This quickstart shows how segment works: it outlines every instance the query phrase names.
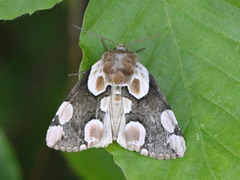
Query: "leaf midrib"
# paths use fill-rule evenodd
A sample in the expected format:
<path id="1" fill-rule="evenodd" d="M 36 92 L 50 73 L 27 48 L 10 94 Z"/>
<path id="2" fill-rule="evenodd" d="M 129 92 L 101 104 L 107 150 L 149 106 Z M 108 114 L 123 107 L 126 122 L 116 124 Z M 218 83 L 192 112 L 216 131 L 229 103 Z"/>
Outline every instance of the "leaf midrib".
<path id="1" fill-rule="evenodd" d="M 200 130 L 196 127 L 200 127 L 195 125 L 198 122 L 193 121 L 193 113 L 192 102 L 189 90 L 189 86 L 185 76 L 185 74 L 183 70 L 182 62 L 181 57 L 179 51 L 178 44 L 174 33 L 172 27 L 166 3 L 166 0 L 163 0 L 164 10 L 165 8 L 165 13 L 167 20 L 169 26 L 170 32 L 172 35 L 172 36 L 176 50 L 178 61 L 178 66 L 179 64 L 181 74 L 185 88 L 187 91 L 187 95 L 189 100 L 191 115 L 191 120 L 194 124 L 194 126 L 200 137 L 202 148 L 204 156 L 205 161 L 214 179 L 217 179 L 215 174 L 211 166 L 209 160 L 208 162 L 207 155 L 205 149 L 204 142 L 203 144 L 203 139 Z M 188 121 L 186 127 L 188 126 L 190 121 Z"/>

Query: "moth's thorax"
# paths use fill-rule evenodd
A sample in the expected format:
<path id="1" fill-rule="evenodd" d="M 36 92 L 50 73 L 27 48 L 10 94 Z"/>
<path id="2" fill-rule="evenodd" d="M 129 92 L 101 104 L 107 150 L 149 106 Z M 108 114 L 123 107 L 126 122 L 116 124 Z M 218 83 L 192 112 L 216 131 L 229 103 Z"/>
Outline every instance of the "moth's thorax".
<path id="1" fill-rule="evenodd" d="M 129 81 L 131 77 L 134 73 L 134 69 L 138 60 L 138 58 L 135 53 L 127 51 L 125 48 L 121 49 L 120 47 L 115 49 L 116 50 L 108 51 L 103 54 L 102 58 L 103 62 L 103 72 L 105 73 L 107 81 L 110 83 L 118 85 L 121 84 L 125 84 Z"/>

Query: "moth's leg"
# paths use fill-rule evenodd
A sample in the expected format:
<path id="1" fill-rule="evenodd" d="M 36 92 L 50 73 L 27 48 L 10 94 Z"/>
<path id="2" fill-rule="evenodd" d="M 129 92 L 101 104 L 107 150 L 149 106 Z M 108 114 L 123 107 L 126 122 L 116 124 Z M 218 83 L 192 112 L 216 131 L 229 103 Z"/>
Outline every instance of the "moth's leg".
<path id="1" fill-rule="evenodd" d="M 138 122 L 136 122 L 130 121 L 126 126 L 125 131 L 125 135 L 126 145 L 128 149 L 132 151 L 134 150 L 138 152 L 140 151 L 140 147 L 145 143 L 145 139 L 146 131 L 143 125 Z"/>

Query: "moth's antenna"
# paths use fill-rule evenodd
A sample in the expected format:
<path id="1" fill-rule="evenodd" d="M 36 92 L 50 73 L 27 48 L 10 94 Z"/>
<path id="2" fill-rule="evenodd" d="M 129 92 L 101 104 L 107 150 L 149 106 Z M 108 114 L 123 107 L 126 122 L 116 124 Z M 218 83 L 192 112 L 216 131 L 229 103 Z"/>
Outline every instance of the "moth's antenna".
<path id="1" fill-rule="evenodd" d="M 140 52 L 146 49 L 144 48 L 142 48 L 138 50 L 133 53 L 136 53 Z"/>
<path id="2" fill-rule="evenodd" d="M 106 52 L 107 51 L 108 51 L 107 47 L 103 39 L 101 39 L 101 41 Z"/>
<path id="3" fill-rule="evenodd" d="M 151 37 L 145 38 L 132 42 L 130 42 L 130 43 L 126 45 L 126 48 L 136 43 L 143 42 L 143 41 L 152 39 L 156 37 L 160 36 L 160 34 L 157 34 Z"/>
<path id="4" fill-rule="evenodd" d="M 87 72 L 88 71 L 81 71 L 83 72 L 73 73 L 72 73 L 67 76 L 78 76 Z"/>
<path id="5" fill-rule="evenodd" d="M 75 25 L 72 25 L 78 29 L 82 30 L 80 31 L 85 31 L 87 33 L 95 36 L 104 40 L 106 40 L 110 42 L 116 46 L 117 46 L 115 42 L 111 40 L 96 34 L 88 31 L 82 28 Z"/>

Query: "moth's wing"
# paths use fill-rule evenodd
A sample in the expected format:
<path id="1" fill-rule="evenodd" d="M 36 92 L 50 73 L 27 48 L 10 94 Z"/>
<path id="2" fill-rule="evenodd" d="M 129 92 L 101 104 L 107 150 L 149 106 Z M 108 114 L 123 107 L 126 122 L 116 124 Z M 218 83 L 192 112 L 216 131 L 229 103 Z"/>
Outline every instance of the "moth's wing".
<path id="1" fill-rule="evenodd" d="M 87 85 L 90 72 L 90 70 L 86 72 L 71 91 L 67 97 L 58 110 L 54 118 L 51 123 L 47 132 L 46 141 L 48 146 L 57 150 L 67 151 L 72 152 L 80 151 L 90 147 L 89 142 L 91 139 L 88 132 L 93 131 L 97 133 L 101 133 L 103 126 L 103 120 L 105 116 L 104 112 L 99 110 L 100 104 L 101 99 L 105 96 L 109 96 L 110 92 L 109 88 L 104 92 L 98 96 L 94 96 L 89 90 Z M 101 145 L 96 145 L 92 144 L 91 147 L 101 147 Z"/>
<path id="2" fill-rule="evenodd" d="M 129 131 L 127 128 L 133 128 L 130 132 L 129 138 L 125 137 L 127 142 L 130 137 L 139 136 L 139 140 L 134 142 L 139 147 L 134 149 L 132 149 L 131 145 L 126 148 L 138 151 L 142 154 L 148 156 L 159 159 L 168 159 L 180 157 L 183 157 L 186 149 L 184 140 L 183 136 L 173 112 L 170 107 L 156 81 L 150 73 L 149 75 L 149 90 L 147 94 L 142 99 L 137 99 L 131 95 L 126 87 L 122 89 L 122 95 L 132 101 L 131 112 L 125 115 L 126 121 L 126 129 L 125 133 L 127 137 L 127 135 L 126 131 Z M 138 130 L 134 136 L 134 128 Z"/>

